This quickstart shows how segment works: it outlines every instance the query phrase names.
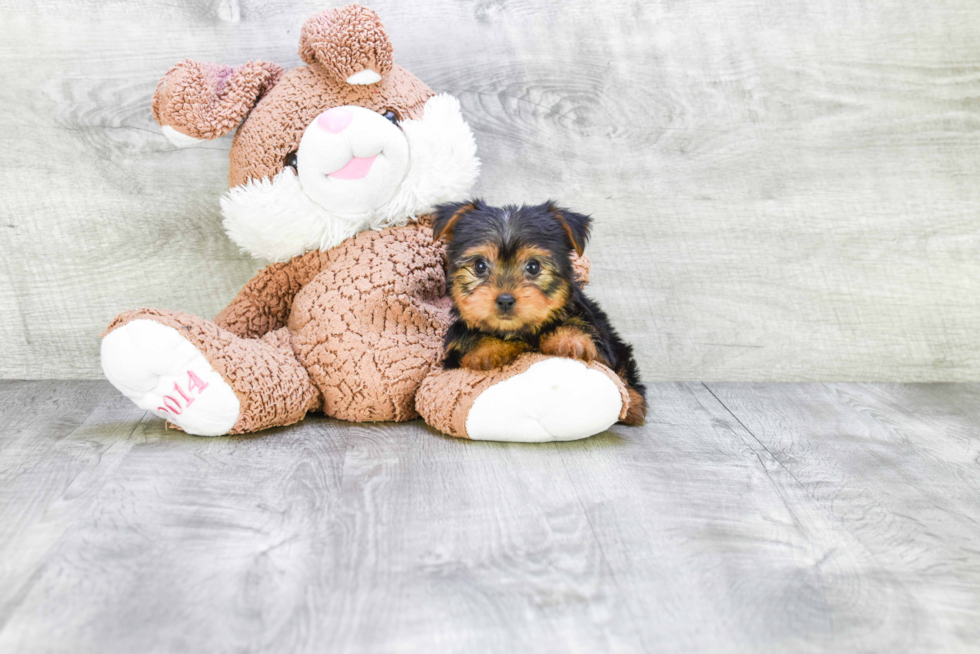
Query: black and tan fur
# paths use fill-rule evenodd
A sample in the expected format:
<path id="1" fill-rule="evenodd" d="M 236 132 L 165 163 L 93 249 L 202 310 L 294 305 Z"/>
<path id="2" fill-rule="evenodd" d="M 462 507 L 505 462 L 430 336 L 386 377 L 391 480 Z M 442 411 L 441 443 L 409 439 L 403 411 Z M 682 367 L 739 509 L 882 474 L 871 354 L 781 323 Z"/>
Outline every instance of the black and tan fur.
<path id="1" fill-rule="evenodd" d="M 444 367 L 488 370 L 506 365 L 524 352 L 537 351 L 553 355 L 603 363 L 617 373 L 627 385 L 631 401 L 625 424 L 642 424 L 646 413 L 645 392 L 630 345 L 620 338 L 599 306 L 585 295 L 574 279 L 571 252 L 582 254 L 589 237 L 591 218 L 547 203 L 541 205 L 492 207 L 479 200 L 438 206 L 433 227 L 435 239 L 446 238 L 450 288 L 455 321 L 446 334 Z"/>

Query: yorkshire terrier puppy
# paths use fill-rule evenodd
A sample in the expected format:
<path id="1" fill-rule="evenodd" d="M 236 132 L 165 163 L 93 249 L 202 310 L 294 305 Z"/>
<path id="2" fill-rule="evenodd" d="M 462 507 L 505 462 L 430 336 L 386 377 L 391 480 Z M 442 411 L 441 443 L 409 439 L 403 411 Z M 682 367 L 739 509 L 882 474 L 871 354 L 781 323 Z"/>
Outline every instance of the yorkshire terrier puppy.
<path id="1" fill-rule="evenodd" d="M 437 206 L 433 229 L 434 240 L 446 238 L 450 289 L 455 321 L 446 334 L 444 367 L 485 370 L 505 366 L 523 352 L 538 351 L 547 354 L 603 363 L 623 379 L 629 390 L 630 406 L 624 424 L 641 425 L 646 415 L 645 388 L 641 382 L 631 346 L 620 338 L 599 306 L 584 295 L 574 276 L 571 253 L 582 255 L 590 234 L 591 218 L 547 203 L 535 206 L 490 207 L 478 199 L 464 203 L 453 203 Z"/>

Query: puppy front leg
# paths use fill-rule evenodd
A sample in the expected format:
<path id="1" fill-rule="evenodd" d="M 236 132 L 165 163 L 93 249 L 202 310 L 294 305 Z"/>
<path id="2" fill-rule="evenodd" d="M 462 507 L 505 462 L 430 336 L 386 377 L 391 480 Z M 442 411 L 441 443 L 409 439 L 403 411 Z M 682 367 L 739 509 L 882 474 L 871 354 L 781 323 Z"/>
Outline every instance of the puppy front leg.
<path id="1" fill-rule="evenodd" d="M 477 343 L 475 347 L 462 356 L 460 360 L 462 367 L 477 370 L 488 370 L 502 367 L 510 363 L 520 355 L 531 348 L 524 342 L 506 341 L 493 337 L 485 336 Z"/>
<path id="2" fill-rule="evenodd" d="M 576 326 L 566 324 L 558 327 L 553 331 L 541 338 L 540 348 L 543 353 L 551 355 L 582 360 L 588 362 L 596 360 L 598 353 L 592 336 Z"/>
<path id="3" fill-rule="evenodd" d="M 530 350 L 530 346 L 522 342 L 505 341 L 468 328 L 462 320 L 458 320 L 450 326 L 445 338 L 445 354 L 443 365 L 445 369 L 467 368 L 475 370 L 488 370 L 504 366 L 511 362 L 520 354 Z"/>

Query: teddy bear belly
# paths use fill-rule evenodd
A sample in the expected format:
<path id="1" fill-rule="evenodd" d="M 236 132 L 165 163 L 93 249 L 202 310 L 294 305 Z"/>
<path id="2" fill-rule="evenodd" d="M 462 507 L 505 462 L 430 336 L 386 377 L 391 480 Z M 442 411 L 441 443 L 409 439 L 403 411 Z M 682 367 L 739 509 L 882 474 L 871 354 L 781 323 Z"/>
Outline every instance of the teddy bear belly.
<path id="1" fill-rule="evenodd" d="M 427 298 L 387 292 L 382 288 L 365 291 L 354 288 L 328 290 L 305 288 L 294 304 L 289 324 L 294 351 L 323 397 L 324 413 L 335 418 L 352 421 L 402 421 L 416 418 L 415 396 L 421 382 L 441 359 L 443 337 L 450 323 L 451 302 L 447 297 Z"/>

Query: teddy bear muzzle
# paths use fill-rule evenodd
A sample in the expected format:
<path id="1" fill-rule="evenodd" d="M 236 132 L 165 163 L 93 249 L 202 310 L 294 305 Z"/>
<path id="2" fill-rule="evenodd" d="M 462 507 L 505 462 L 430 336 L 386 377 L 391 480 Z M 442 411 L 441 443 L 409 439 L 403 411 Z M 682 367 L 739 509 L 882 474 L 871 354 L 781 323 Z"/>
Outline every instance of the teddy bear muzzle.
<path id="1" fill-rule="evenodd" d="M 332 108 L 320 114 L 305 129 L 297 153 L 297 172 L 304 191 L 312 200 L 327 210 L 348 213 L 365 213 L 375 210 L 392 198 L 408 171 L 410 162 L 408 141 L 400 128 L 382 115 L 363 107 L 350 105 Z"/>

